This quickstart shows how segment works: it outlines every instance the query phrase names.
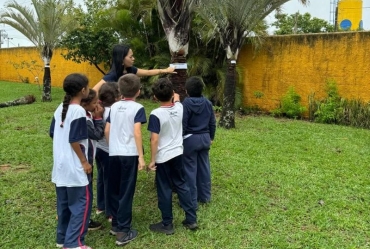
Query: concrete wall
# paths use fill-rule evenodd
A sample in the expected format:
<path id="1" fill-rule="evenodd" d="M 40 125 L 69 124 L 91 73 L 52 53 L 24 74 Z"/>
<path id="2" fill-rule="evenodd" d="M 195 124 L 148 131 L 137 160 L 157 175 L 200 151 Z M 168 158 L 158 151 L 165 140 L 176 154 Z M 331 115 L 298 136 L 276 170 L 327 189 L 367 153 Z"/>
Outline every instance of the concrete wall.
<path id="1" fill-rule="evenodd" d="M 40 84 L 42 84 L 43 76 L 43 62 L 37 50 L 33 47 L 21 47 L 19 48 L 6 48 L 0 49 L 0 80 L 8 81 L 21 82 L 37 83 L 34 77 L 38 77 Z M 96 68 L 88 63 L 83 63 L 79 64 L 71 61 L 67 61 L 61 56 L 62 50 L 57 48 L 54 52 L 50 65 L 51 70 L 52 86 L 62 86 L 64 78 L 69 74 L 77 72 L 86 74 L 90 81 L 90 86 L 95 84 L 104 76 Z"/>
<path id="2" fill-rule="evenodd" d="M 253 49 L 251 45 L 246 45 L 240 53 L 238 63 L 244 72 L 244 105 L 249 106 L 256 105 L 263 109 L 268 110 L 276 109 L 282 96 L 286 93 L 291 85 L 302 98 L 303 105 L 308 106 L 308 96 L 314 93 L 316 98 L 321 98 L 325 96 L 325 88 L 327 80 L 335 80 L 341 96 L 347 98 L 355 99 L 359 98 L 366 101 L 370 101 L 370 32 L 344 32 L 342 33 L 314 34 L 304 35 L 276 36 L 267 37 L 261 49 L 257 51 Z M 257 93 L 263 93 L 263 98 L 256 98 Z"/>
<path id="3" fill-rule="evenodd" d="M 290 86 L 294 87 L 296 91 L 302 98 L 302 103 L 308 107 L 308 96 L 313 93 L 317 99 L 325 96 L 325 88 L 327 80 L 333 80 L 337 82 L 339 93 L 342 97 L 353 99 L 359 98 L 365 101 L 370 101 L 370 32 L 344 32 L 338 33 L 280 36 L 273 36 L 265 38 L 263 46 L 258 50 L 253 49 L 251 45 L 244 46 L 239 56 L 238 65 L 243 70 L 244 95 L 243 102 L 244 106 L 258 106 L 263 109 L 268 110 L 276 109 L 282 96 L 286 94 Z M 33 48 L 12 48 L 10 49 L 0 49 L 0 80 L 22 82 L 21 77 L 28 78 L 30 83 L 35 83 L 34 79 L 37 75 L 42 85 L 43 64 L 37 51 Z M 85 63 L 78 64 L 64 59 L 61 55 L 62 50 L 56 50 L 51 62 L 52 86 L 62 86 L 63 79 L 68 73 L 79 72 L 86 74 L 90 80 L 90 87 L 97 83 L 103 76 L 95 67 Z M 38 65 L 38 69 L 31 70 L 26 67 L 22 69 L 16 69 L 15 64 L 25 62 L 35 61 L 34 65 Z M 255 97 L 262 93 L 262 98 Z"/>

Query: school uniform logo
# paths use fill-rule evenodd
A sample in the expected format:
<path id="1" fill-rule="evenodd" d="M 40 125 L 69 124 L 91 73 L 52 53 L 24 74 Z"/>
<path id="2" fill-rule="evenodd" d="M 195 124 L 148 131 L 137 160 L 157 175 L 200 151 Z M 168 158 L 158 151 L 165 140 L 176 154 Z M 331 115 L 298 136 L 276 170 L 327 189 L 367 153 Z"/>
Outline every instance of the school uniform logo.
<path id="1" fill-rule="evenodd" d="M 178 112 L 176 111 L 171 111 L 169 113 L 171 118 L 172 117 L 177 117 L 178 116 Z"/>
<path id="2" fill-rule="evenodd" d="M 122 106 L 121 105 L 118 109 L 118 112 L 125 112 L 127 108 Z"/>

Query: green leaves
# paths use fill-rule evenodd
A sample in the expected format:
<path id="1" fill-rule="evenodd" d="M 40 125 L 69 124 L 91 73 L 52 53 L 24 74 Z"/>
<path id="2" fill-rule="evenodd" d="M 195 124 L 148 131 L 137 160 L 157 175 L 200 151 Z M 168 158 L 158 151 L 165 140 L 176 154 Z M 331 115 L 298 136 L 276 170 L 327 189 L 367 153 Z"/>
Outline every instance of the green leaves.
<path id="1" fill-rule="evenodd" d="M 286 14 L 278 13 L 275 15 L 276 21 L 271 25 L 276 27 L 278 29 L 273 33 L 277 35 L 292 34 L 312 33 L 333 32 L 334 30 L 334 26 L 324 20 L 315 17 L 311 17 L 310 13 L 301 14 L 299 12 L 290 15 Z"/>

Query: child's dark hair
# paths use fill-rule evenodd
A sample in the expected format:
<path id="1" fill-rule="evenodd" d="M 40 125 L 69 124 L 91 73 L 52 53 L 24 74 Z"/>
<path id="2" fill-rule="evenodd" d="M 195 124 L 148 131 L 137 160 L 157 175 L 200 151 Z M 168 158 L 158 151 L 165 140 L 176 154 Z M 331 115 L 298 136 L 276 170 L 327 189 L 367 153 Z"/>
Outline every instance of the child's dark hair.
<path id="1" fill-rule="evenodd" d="M 133 74 L 128 74 L 121 76 L 118 81 L 120 92 L 122 96 L 127 98 L 131 98 L 135 97 L 136 93 L 140 90 L 141 86 L 140 79 L 137 75 Z"/>
<path id="2" fill-rule="evenodd" d="M 164 102 L 171 100 L 172 97 L 174 92 L 172 82 L 167 78 L 160 78 L 152 87 L 152 91 L 155 96 L 159 101 Z"/>
<path id="3" fill-rule="evenodd" d="M 188 95 L 191 97 L 201 97 L 204 86 L 204 84 L 201 78 L 196 76 L 192 76 L 186 80 L 185 87 L 186 90 Z"/>
<path id="4" fill-rule="evenodd" d="M 86 105 L 89 105 L 94 99 L 97 95 L 96 91 L 94 89 L 90 89 L 89 92 L 88 96 L 85 98 L 81 99 L 81 106 L 82 104 Z"/>
<path id="5" fill-rule="evenodd" d="M 85 75 L 77 73 L 75 73 L 68 75 L 64 80 L 63 85 L 63 89 L 66 93 L 63 101 L 63 107 L 61 120 L 62 122 L 60 126 L 63 127 L 63 123 L 66 117 L 66 116 L 71 99 L 77 95 L 82 89 L 87 87 L 89 82 L 88 78 Z"/>
<path id="6" fill-rule="evenodd" d="M 116 100 L 120 95 L 117 82 L 106 82 L 106 83 L 102 85 L 99 91 L 99 100 L 101 101 L 101 105 L 104 107 L 108 107 L 112 105 L 112 104 L 116 102 Z"/>

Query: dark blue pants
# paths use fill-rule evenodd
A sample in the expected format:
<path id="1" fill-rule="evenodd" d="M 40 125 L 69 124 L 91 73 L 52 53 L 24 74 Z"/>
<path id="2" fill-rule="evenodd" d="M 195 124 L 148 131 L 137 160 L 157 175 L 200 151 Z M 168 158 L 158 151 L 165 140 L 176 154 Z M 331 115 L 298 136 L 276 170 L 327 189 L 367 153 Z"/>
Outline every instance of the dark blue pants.
<path id="1" fill-rule="evenodd" d="M 209 151 L 211 142 L 210 135 L 207 133 L 203 134 L 194 134 L 187 138 L 183 140 L 184 152 L 184 167 L 186 175 L 185 178 L 189 185 L 192 201 L 194 206 L 197 207 L 197 201 L 204 202 L 209 202 L 211 199 L 211 177 L 209 157 Z"/>
<path id="2" fill-rule="evenodd" d="M 93 202 L 93 168 L 94 162 L 93 157 L 90 157 L 88 161 L 89 161 L 89 163 L 92 167 L 91 173 L 89 174 L 87 174 L 87 176 L 89 183 L 88 188 L 90 193 L 89 204 L 89 213 L 91 214 Z"/>
<path id="3" fill-rule="evenodd" d="M 57 238 L 56 242 L 59 244 L 63 244 L 65 248 L 72 248 L 81 246 L 85 245 L 84 239 L 87 232 L 90 216 L 90 208 L 89 210 L 91 194 L 89 190 L 89 185 L 82 187 L 56 187 L 57 203 L 58 224 L 57 225 Z"/>
<path id="4" fill-rule="evenodd" d="M 127 232 L 131 229 L 132 217 L 132 206 L 133 200 L 136 184 L 138 169 L 138 156 L 109 156 L 109 168 L 108 191 L 108 200 L 112 217 L 112 227 L 117 227 L 119 232 Z"/>
<path id="5" fill-rule="evenodd" d="M 106 215 L 106 216 L 110 216 L 108 201 L 107 202 L 108 196 L 108 192 L 107 194 L 108 186 L 108 181 L 109 159 L 109 153 L 97 148 L 96 153 L 96 158 L 95 156 L 97 168 L 98 177 L 97 175 L 97 208 L 100 210 L 104 210 Z"/>
<path id="6" fill-rule="evenodd" d="M 162 214 L 162 223 L 165 225 L 172 224 L 173 219 L 172 206 L 172 183 L 177 192 L 181 207 L 184 209 L 187 222 L 192 223 L 196 222 L 196 211 L 191 201 L 191 197 L 188 185 L 184 178 L 185 174 L 182 160 L 182 154 L 164 163 L 160 163 L 156 164 L 156 181 L 158 200 L 158 207 Z"/>

